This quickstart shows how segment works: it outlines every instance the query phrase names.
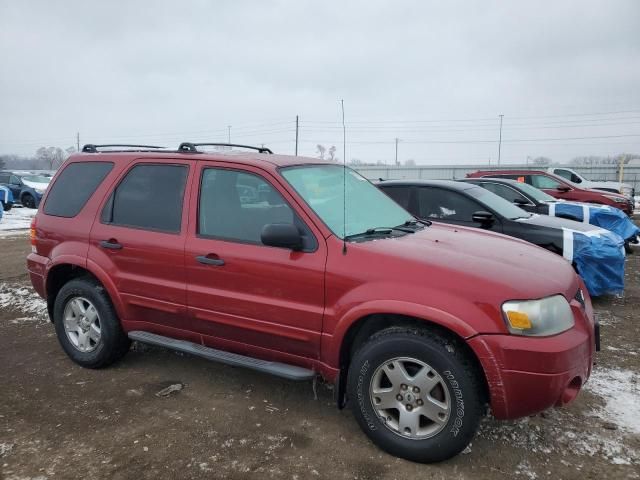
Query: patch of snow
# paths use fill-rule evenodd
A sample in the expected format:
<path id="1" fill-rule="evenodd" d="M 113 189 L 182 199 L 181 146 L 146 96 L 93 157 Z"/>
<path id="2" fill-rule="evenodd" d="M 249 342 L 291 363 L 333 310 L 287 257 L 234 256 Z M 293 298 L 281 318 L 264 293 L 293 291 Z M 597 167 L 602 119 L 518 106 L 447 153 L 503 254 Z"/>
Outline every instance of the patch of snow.
<path id="1" fill-rule="evenodd" d="M 46 303 L 32 288 L 18 285 L 13 285 L 5 283 L 0 283 L 0 309 L 10 309 L 19 311 L 29 316 L 29 320 L 35 319 L 44 320 L 48 317 Z"/>
<path id="2" fill-rule="evenodd" d="M 525 476 L 530 479 L 533 480 L 537 479 L 538 475 L 532 468 L 530 464 L 526 460 L 519 463 L 516 467 L 515 471 L 516 475 L 521 475 Z"/>
<path id="3" fill-rule="evenodd" d="M 521 450 L 545 456 L 555 453 L 565 457 L 568 461 L 572 457 L 598 457 L 602 458 L 611 464 L 632 464 L 639 455 L 635 449 L 629 445 L 628 440 L 624 433 L 619 430 L 611 431 L 598 426 L 598 433 L 586 432 L 580 427 L 589 419 L 582 416 L 578 417 L 566 410 L 548 410 L 545 415 L 549 419 L 541 422 L 541 419 L 528 417 L 515 421 L 495 421 L 488 417 L 481 424 L 478 436 L 489 440 L 495 444 L 503 444 Z M 519 474 L 527 475 L 523 465 Z M 592 424 L 597 421 L 591 419 Z"/>
<path id="4" fill-rule="evenodd" d="M 16 206 L 9 211 L 5 212 L 0 220 L 0 237 L 4 237 L 25 232 L 30 228 L 31 220 L 37 214 L 37 209 L 32 209 Z"/>
<path id="5" fill-rule="evenodd" d="M 595 369 L 589 381 L 584 388 L 605 400 L 606 406 L 592 412 L 597 416 L 615 424 L 621 429 L 631 433 L 640 434 L 640 376 L 635 372 L 623 369 Z"/>

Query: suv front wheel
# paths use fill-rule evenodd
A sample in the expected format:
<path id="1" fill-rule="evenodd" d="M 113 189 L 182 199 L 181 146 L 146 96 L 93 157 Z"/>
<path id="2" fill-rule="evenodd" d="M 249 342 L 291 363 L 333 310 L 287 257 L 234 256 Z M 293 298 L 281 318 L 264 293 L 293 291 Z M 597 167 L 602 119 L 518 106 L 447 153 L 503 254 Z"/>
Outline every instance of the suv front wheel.
<path id="1" fill-rule="evenodd" d="M 56 297 L 53 314 L 53 318 L 57 336 L 61 345 L 69 357 L 75 362 L 83 367 L 94 368 L 104 367 L 116 361 L 126 354 L 130 345 L 130 341 L 122 329 L 118 318 L 107 294 L 102 286 L 90 278 L 82 278 L 69 281 L 61 288 Z"/>
<path id="2" fill-rule="evenodd" d="M 361 428 L 376 445 L 391 454 L 413 461 L 424 463 L 443 461 L 456 455 L 468 445 L 477 429 L 483 410 L 482 390 L 476 371 L 459 344 L 426 330 L 391 328 L 376 334 L 356 352 L 349 369 L 347 390 L 354 414 Z"/>

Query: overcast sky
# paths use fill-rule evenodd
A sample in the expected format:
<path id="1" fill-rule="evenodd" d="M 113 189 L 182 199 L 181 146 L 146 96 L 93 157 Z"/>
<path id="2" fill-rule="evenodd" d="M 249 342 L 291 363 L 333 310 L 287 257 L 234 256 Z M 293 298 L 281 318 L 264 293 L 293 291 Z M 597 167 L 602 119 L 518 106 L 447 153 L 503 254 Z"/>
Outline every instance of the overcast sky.
<path id="1" fill-rule="evenodd" d="M 300 115 L 300 154 L 316 155 L 316 144 L 335 145 L 343 157 L 339 99 L 345 99 L 348 159 L 394 162 L 395 138 L 399 138 L 399 159 L 428 164 L 496 162 L 500 114 L 504 115 L 502 162 L 518 162 L 541 154 L 565 162 L 578 155 L 607 155 L 640 151 L 640 1 L 425 1 L 73 1 L 0 0 L 0 153 L 32 154 L 40 145 L 73 146 L 78 130 L 81 143 L 136 142 L 176 145 L 181 141 L 226 141 L 230 124 L 232 142 L 265 144 L 281 154 L 294 152 L 295 116 Z"/>

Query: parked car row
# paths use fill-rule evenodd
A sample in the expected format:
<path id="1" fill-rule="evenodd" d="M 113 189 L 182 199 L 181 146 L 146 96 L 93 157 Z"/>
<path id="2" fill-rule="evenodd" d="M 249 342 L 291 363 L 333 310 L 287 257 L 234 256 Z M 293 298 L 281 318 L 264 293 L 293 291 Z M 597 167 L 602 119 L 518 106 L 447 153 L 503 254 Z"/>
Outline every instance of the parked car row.
<path id="1" fill-rule="evenodd" d="M 381 182 L 377 185 L 393 199 L 418 218 L 494 231 L 525 240 L 562 256 L 570 262 L 582 277 L 591 295 L 595 296 L 621 293 L 624 288 L 624 240 L 614 233 L 589 224 L 566 219 L 529 213 L 485 188 L 466 182 L 439 180 L 399 180 Z"/>
<path id="2" fill-rule="evenodd" d="M 467 175 L 468 178 L 476 178 L 489 177 L 513 179 L 519 182 L 526 183 L 545 192 L 557 199 L 567 200 L 606 205 L 621 209 L 628 215 L 632 214 L 634 210 L 634 201 L 632 197 L 628 197 L 621 194 L 588 188 L 582 188 L 568 180 L 552 173 L 544 171 L 528 170 L 483 170 Z"/>
<path id="3" fill-rule="evenodd" d="M 624 183 L 608 181 L 592 181 L 587 179 L 574 170 L 566 167 L 549 167 L 548 172 L 564 178 L 584 189 L 592 189 L 606 191 L 615 193 L 619 193 L 631 199 L 635 196 L 635 190 L 631 185 Z"/>
<path id="4" fill-rule="evenodd" d="M 469 444 L 488 408 L 496 419 L 518 418 L 573 401 L 589 377 L 599 342 L 599 330 L 585 283 L 564 258 L 534 244 L 493 231 L 434 221 L 479 209 L 461 204 L 488 198 L 477 221 L 515 229 L 528 222 L 556 249 L 568 248 L 533 219 L 509 202 L 490 209 L 500 199 L 478 186 L 463 182 L 445 190 L 442 183 L 406 192 L 406 206 L 420 215 L 412 214 L 363 177 L 347 167 L 317 159 L 270 154 L 268 149 L 237 155 L 203 152 L 200 144 L 185 143 L 175 150 L 155 150 L 145 146 L 101 147 L 94 144 L 71 156 L 57 173 L 31 226 L 32 251 L 26 260 L 33 287 L 45 299 L 60 345 L 74 362 L 88 368 L 103 368 L 124 357 L 133 339 L 293 380 L 310 380 L 319 375 L 333 386 L 339 409 L 349 405 L 360 428 L 377 446 L 394 455 L 419 462 L 437 462 L 458 454 Z M 421 197 L 430 197 L 435 189 L 460 194 L 458 203 L 441 205 L 437 219 Z M 575 231 L 590 233 L 588 225 L 579 224 Z"/>
<path id="5" fill-rule="evenodd" d="M 464 181 L 478 185 L 494 193 L 508 201 L 529 212 L 559 217 L 586 223 L 607 229 L 621 236 L 625 242 L 625 248 L 628 253 L 632 251 L 629 245 L 638 243 L 638 234 L 640 230 L 629 218 L 624 212 L 617 208 L 590 203 L 576 202 L 558 200 L 544 192 L 526 183 L 502 178 L 485 177 L 468 179 Z"/>
<path id="6" fill-rule="evenodd" d="M 25 207 L 34 209 L 38 207 L 42 197 L 51 179 L 50 175 L 24 173 L 7 171 L 0 171 L 0 185 L 8 188 L 11 190 L 14 200 L 21 203 Z"/>

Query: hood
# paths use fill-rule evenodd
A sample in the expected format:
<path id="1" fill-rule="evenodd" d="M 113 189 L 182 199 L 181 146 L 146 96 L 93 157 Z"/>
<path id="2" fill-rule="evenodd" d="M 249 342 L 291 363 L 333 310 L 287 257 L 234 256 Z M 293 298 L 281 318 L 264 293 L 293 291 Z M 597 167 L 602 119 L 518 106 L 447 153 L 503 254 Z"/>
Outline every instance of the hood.
<path id="1" fill-rule="evenodd" d="M 407 272 L 414 272 L 417 267 L 425 270 L 419 277 L 427 279 L 439 289 L 464 295 L 477 296 L 479 291 L 485 292 L 485 301 L 501 302 L 507 299 L 539 298 L 560 293 L 571 298 L 578 286 L 577 277 L 570 264 L 560 256 L 524 241 L 496 233 L 473 228 L 435 223 L 415 233 L 397 237 L 351 244 L 348 248 L 372 254 L 370 261 L 376 268 L 372 275 L 382 274 L 387 278 L 397 277 L 406 283 Z"/>
<path id="2" fill-rule="evenodd" d="M 525 218 L 521 218 L 514 220 L 519 223 L 557 229 L 561 231 L 563 228 L 583 232 L 598 230 L 599 228 L 590 224 L 553 216 L 533 214 L 531 217 Z"/>
<path id="3" fill-rule="evenodd" d="M 48 187 L 49 183 L 39 182 L 34 182 L 22 179 L 23 183 L 27 186 L 36 189 L 40 190 L 44 190 Z"/>
<path id="4" fill-rule="evenodd" d="M 617 197 L 628 202 L 629 198 L 619 193 L 612 192 L 601 190 L 600 190 L 593 188 L 587 188 L 589 189 L 584 189 L 591 193 L 595 193 L 595 194 L 612 196 Z"/>

